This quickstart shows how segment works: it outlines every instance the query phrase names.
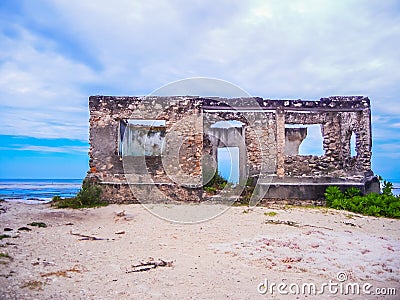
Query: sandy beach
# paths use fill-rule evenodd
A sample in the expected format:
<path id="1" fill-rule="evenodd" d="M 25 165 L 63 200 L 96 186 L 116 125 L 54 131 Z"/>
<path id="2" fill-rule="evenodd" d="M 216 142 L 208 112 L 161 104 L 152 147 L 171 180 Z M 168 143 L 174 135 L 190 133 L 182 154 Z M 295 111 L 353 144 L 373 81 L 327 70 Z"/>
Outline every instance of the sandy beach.
<path id="1" fill-rule="evenodd" d="M 52 208 L 49 204 L 31 205 L 21 203 L 1 202 L 0 212 L 1 234 L 8 235 L 0 240 L 0 299 L 277 299 L 400 299 L 400 220 L 362 216 L 352 213 L 322 208 L 280 207 L 257 207 L 250 210 L 245 207 L 233 207 L 212 220 L 196 224 L 175 224 L 158 218 L 139 205 L 110 205 L 106 207 L 76 210 Z M 345 295 L 339 290 L 347 287 L 350 283 L 361 287 L 359 295 Z M 315 284 L 318 295 L 300 292 L 305 284 Z M 44 222 L 48 227 L 31 226 L 31 222 Z M 395 288 L 397 295 L 376 295 L 392 293 Z M 279 284 L 283 294 L 276 290 Z M 333 291 L 328 290 L 329 282 Z M 371 295 L 365 294 L 363 288 Z"/>

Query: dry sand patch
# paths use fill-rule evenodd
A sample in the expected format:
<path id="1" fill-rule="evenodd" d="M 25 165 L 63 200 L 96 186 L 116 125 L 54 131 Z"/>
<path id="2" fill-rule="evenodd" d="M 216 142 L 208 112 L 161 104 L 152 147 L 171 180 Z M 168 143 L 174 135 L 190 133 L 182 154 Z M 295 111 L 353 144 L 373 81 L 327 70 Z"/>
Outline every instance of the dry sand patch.
<path id="1" fill-rule="evenodd" d="M 370 283 L 376 287 L 395 287 L 400 294 L 400 220 L 360 216 L 355 214 L 325 209 L 289 208 L 268 208 L 258 207 L 252 210 L 241 207 L 233 207 L 220 216 L 210 221 L 192 225 L 174 224 L 155 217 L 139 205 L 112 205 L 100 208 L 79 210 L 55 209 L 47 205 L 30 205 L 18 203 L 0 203 L 5 212 L 0 213 L 1 226 L 11 228 L 11 238 L 2 239 L 0 251 L 13 258 L 0 266 L 0 299 L 116 299 L 134 299 L 139 297 L 146 299 L 219 299 L 223 298 L 238 299 L 290 299 L 294 296 L 260 295 L 256 287 L 266 278 L 271 282 L 312 282 L 319 284 L 336 279 L 337 272 L 346 272 L 349 282 Z M 162 264 L 162 260 L 167 264 L 139 272 L 130 272 L 142 264 Z M 26 225 L 36 221 L 47 223 L 46 229 Z M 319 295 L 318 298 L 347 299 L 341 295 Z M 396 299 L 396 296 L 369 296 L 368 299 Z M 30 227 L 32 231 L 17 231 L 22 226 Z M 298 299 L 310 298 L 299 294 Z M 354 298 L 365 299 L 362 295 Z M 277 215 L 267 214 L 272 211 Z"/>

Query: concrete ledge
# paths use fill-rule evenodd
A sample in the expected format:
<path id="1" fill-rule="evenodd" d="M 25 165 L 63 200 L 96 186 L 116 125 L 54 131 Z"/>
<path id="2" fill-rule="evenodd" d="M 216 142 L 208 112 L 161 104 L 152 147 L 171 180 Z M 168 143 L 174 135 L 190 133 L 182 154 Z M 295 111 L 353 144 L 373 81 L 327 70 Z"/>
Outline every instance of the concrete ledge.
<path id="1" fill-rule="evenodd" d="M 314 179 L 314 182 L 310 182 L 304 181 L 292 182 L 292 179 L 288 182 L 281 180 L 279 182 L 263 183 L 259 184 L 262 189 L 268 189 L 263 199 L 287 199 L 310 200 L 323 200 L 326 188 L 330 186 L 337 186 L 343 192 L 349 188 L 354 187 L 359 189 L 363 195 L 371 193 L 380 193 L 380 184 L 378 178 L 375 176 L 365 178 L 361 181 L 335 181 L 328 178 L 320 178 L 319 177 L 319 182 L 315 182 L 318 179 Z"/>
<path id="2" fill-rule="evenodd" d="M 380 183 L 377 176 L 371 176 L 358 181 L 354 181 L 343 179 L 342 180 L 331 178 L 300 178 L 296 181 L 294 177 L 288 178 L 286 182 L 284 178 L 273 178 L 271 183 L 259 183 L 260 191 L 266 191 L 262 203 L 272 202 L 286 204 L 294 203 L 298 204 L 305 201 L 323 201 L 326 188 L 330 186 L 337 186 L 343 192 L 350 187 L 354 187 L 359 189 L 363 195 L 380 192 Z M 157 193 L 157 203 L 164 201 L 169 202 L 168 198 L 176 198 L 178 202 L 197 202 L 210 201 L 209 197 L 202 197 L 203 189 L 196 187 L 180 187 L 170 183 L 136 183 L 131 185 L 138 188 L 137 192 L 140 194 L 138 198 L 143 199 L 153 199 Z M 139 203 L 127 182 L 97 182 L 103 188 L 103 200 L 113 203 Z M 211 203 L 216 201 L 215 198 Z M 226 202 L 225 198 L 222 202 Z M 293 202 L 295 200 L 299 201 Z"/>

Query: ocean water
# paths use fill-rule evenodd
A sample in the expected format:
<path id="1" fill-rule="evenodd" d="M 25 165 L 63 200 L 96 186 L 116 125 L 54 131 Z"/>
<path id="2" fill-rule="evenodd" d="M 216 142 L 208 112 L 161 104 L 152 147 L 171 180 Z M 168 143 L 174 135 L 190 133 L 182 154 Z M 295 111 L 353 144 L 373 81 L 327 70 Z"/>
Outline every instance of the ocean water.
<path id="1" fill-rule="evenodd" d="M 400 196 L 400 183 L 394 183 L 394 187 L 392 191 L 394 195 Z"/>
<path id="2" fill-rule="evenodd" d="M 398 179 L 388 179 L 387 181 L 391 182 L 393 184 L 393 188 L 392 191 L 394 195 L 400 196 L 400 180 Z M 381 182 L 381 189 L 383 184 Z"/>
<path id="3" fill-rule="evenodd" d="M 70 197 L 76 196 L 81 187 L 82 179 L 4 179 L 0 179 L 0 199 L 8 201 L 21 201 L 33 204 L 50 202 L 53 196 Z M 393 194 L 400 195 L 400 180 L 392 181 L 394 186 L 393 190 Z"/>
<path id="4" fill-rule="evenodd" d="M 0 199 L 8 201 L 21 201 L 33 204 L 50 202 L 53 196 L 71 197 L 76 195 L 81 187 L 82 179 L 0 179 Z"/>

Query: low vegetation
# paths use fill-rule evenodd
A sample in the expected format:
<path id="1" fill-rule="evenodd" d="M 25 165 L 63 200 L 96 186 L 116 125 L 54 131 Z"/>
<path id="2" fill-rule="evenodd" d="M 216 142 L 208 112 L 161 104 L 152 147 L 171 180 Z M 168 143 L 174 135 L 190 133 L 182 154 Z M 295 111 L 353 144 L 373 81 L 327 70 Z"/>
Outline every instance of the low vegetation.
<path id="1" fill-rule="evenodd" d="M 273 217 L 277 215 L 277 213 L 273 211 L 269 211 L 271 212 L 265 212 L 264 215 L 267 216 Z"/>
<path id="2" fill-rule="evenodd" d="M 12 258 L 9 254 L 5 253 L 0 253 L 0 258 L 3 258 L 12 259 Z"/>
<path id="3" fill-rule="evenodd" d="M 75 197 L 67 198 L 63 198 L 59 196 L 53 197 L 51 205 L 60 208 L 83 208 L 104 206 L 108 204 L 101 200 L 101 195 L 102 191 L 101 188 L 88 180 L 85 180 L 82 185 L 81 189 Z"/>
<path id="4" fill-rule="evenodd" d="M 7 234 L 0 234 L 0 240 L 1 240 L 5 238 L 11 238 L 11 236 Z"/>
<path id="5" fill-rule="evenodd" d="M 4 264 L 3 265 L 7 264 L 14 259 L 8 254 L 6 253 L 0 253 L 0 264 Z"/>
<path id="6" fill-rule="evenodd" d="M 253 177 L 248 177 L 247 181 L 242 185 L 244 185 L 243 190 L 239 198 L 234 204 L 234 205 L 239 206 L 249 206 L 250 200 L 252 195 L 253 195 L 255 188 L 255 180 L 257 180 Z"/>
<path id="7" fill-rule="evenodd" d="M 400 218 L 400 196 L 394 196 L 392 190 L 393 184 L 383 180 L 383 188 L 381 194 L 373 193 L 363 196 L 362 196 L 359 189 L 352 187 L 347 189 L 344 193 L 336 186 L 331 186 L 326 189 L 325 196 L 327 206 L 336 209 L 346 210 L 349 211 L 366 215 L 377 216 L 377 217 L 381 216 L 393 218 Z"/>
<path id="8" fill-rule="evenodd" d="M 203 190 L 207 192 L 209 194 L 215 195 L 218 191 L 223 189 L 227 186 L 228 182 L 225 178 L 222 177 L 218 170 L 217 170 L 214 175 L 210 180 L 210 181 L 206 183 L 203 187 Z"/>
<path id="9" fill-rule="evenodd" d="M 34 280 L 30 280 L 21 285 L 21 288 L 28 288 L 32 290 L 40 291 L 43 290 L 44 283 L 40 281 Z"/>
<path id="10" fill-rule="evenodd" d="M 35 226 L 41 228 L 45 228 L 48 226 L 43 222 L 32 222 L 26 225 L 32 226 Z M 20 231 L 23 227 L 20 229 L 19 229 Z"/>

